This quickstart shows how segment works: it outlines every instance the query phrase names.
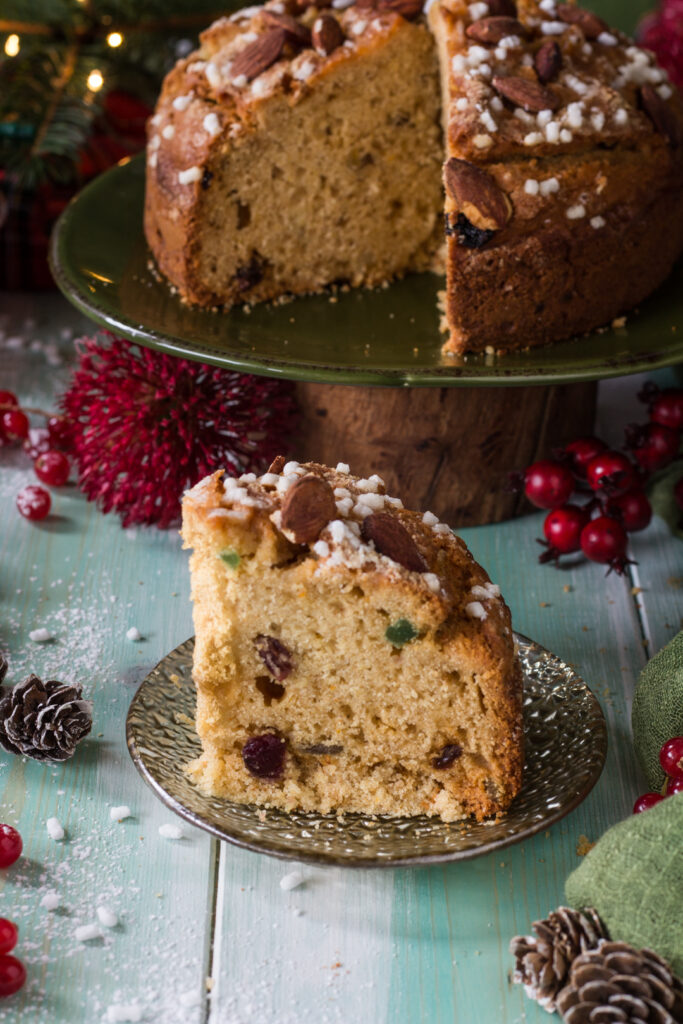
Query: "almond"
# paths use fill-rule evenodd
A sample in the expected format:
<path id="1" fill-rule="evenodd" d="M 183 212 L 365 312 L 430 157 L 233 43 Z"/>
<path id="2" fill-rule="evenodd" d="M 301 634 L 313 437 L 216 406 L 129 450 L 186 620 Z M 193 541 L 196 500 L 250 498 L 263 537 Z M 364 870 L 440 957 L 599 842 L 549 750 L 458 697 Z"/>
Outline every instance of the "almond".
<path id="1" fill-rule="evenodd" d="M 515 18 L 517 15 L 517 9 L 515 0 L 489 0 L 488 6 L 490 16 L 503 16 Z"/>
<path id="2" fill-rule="evenodd" d="M 317 52 L 322 56 L 328 56 L 343 43 L 345 36 L 340 24 L 334 16 L 325 14 L 317 18 L 313 25 L 312 34 L 312 39 L 313 45 Z"/>
<path id="3" fill-rule="evenodd" d="M 509 199 L 489 173 L 466 161 L 451 157 L 444 166 L 444 181 L 447 194 L 453 201 L 458 212 L 463 214 L 474 227 L 481 231 L 493 231 L 502 229 L 507 223 L 512 213 L 512 207 Z"/>
<path id="4" fill-rule="evenodd" d="M 315 541 L 324 527 L 338 515 L 333 491 L 329 483 L 322 478 L 309 473 L 296 481 L 285 494 L 281 509 L 281 529 L 291 532 L 297 544 L 309 544 Z"/>
<path id="5" fill-rule="evenodd" d="M 367 542 L 372 541 L 378 552 L 391 559 L 410 571 L 421 572 L 427 571 L 427 566 L 410 533 L 397 517 L 385 512 L 379 512 L 368 515 L 361 524 L 361 536 Z"/>
<path id="6" fill-rule="evenodd" d="M 551 90 L 529 79 L 513 76 L 507 77 L 495 77 L 492 82 L 494 88 L 502 97 L 529 112 L 537 112 L 548 109 L 553 110 L 557 109 L 561 104 L 559 97 Z"/>
<path id="7" fill-rule="evenodd" d="M 309 28 L 302 24 L 293 17 L 287 14 L 279 13 L 265 8 L 261 13 L 261 19 L 263 23 L 269 27 L 276 28 L 280 28 L 285 32 L 286 40 L 291 44 L 298 47 L 309 47 L 311 44 L 311 32 Z"/>
<path id="8" fill-rule="evenodd" d="M 423 0 L 378 0 L 376 8 L 380 11 L 388 11 L 399 14 L 405 19 L 410 21 L 415 19 L 421 14 L 423 7 Z"/>
<path id="9" fill-rule="evenodd" d="M 494 16 L 480 19 L 467 27 L 466 35 L 470 38 L 482 43 L 496 44 L 502 39 L 509 36 L 517 36 L 522 38 L 526 37 L 526 29 L 516 18 L 504 16 Z"/>
<path id="10" fill-rule="evenodd" d="M 285 31 L 281 28 L 274 28 L 267 31 L 237 54 L 231 65 L 230 73 L 233 80 L 244 75 L 248 82 L 257 77 L 277 61 L 281 54 L 286 40 Z"/>
<path id="11" fill-rule="evenodd" d="M 283 468 L 286 463 L 285 456 L 281 455 L 277 455 L 271 463 L 267 471 L 268 473 L 277 474 L 281 474 Z"/>
<path id="12" fill-rule="evenodd" d="M 681 133 L 678 122 L 670 106 L 662 98 L 652 85 L 646 84 L 639 89 L 639 98 L 640 106 L 652 122 L 656 130 L 661 134 L 665 136 L 672 146 L 677 146 L 681 141 Z"/>
<path id="13" fill-rule="evenodd" d="M 536 53 L 534 59 L 534 67 L 539 81 L 544 85 L 557 77 L 562 66 L 562 57 L 559 44 L 554 40 L 547 38 Z"/>
<path id="14" fill-rule="evenodd" d="M 595 39 L 601 32 L 609 30 L 607 24 L 595 14 L 582 8 L 568 4 L 559 4 L 557 7 L 557 14 L 560 19 L 566 23 L 578 26 L 582 31 L 586 39 Z"/>

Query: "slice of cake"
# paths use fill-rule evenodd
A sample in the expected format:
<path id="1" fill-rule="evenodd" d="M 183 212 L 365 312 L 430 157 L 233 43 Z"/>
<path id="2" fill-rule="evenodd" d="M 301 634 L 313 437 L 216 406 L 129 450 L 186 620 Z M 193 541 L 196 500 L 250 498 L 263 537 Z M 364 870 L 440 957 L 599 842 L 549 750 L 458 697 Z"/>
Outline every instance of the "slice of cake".
<path id="1" fill-rule="evenodd" d="M 430 30 L 392 11 L 392 0 L 376 11 L 355 6 L 344 12 L 272 0 L 263 7 L 249 8 L 217 22 L 201 36 L 201 48 L 179 63 L 167 78 L 149 130 L 145 233 L 160 267 L 185 298 L 200 305 L 230 304 L 317 291 L 335 281 L 372 286 L 407 270 L 428 268 L 441 228 L 441 141 L 438 72 Z M 419 14 L 420 3 L 413 4 L 412 18 Z M 406 15 L 411 3 L 401 0 Z"/>
<path id="2" fill-rule="evenodd" d="M 197 727 L 204 753 L 189 769 L 200 788 L 238 802 L 288 809 L 438 816 L 448 822 L 473 814 L 478 820 L 506 809 L 520 788 L 522 767 L 521 673 L 514 649 L 509 612 L 497 588 L 450 529 L 431 514 L 405 511 L 399 499 L 388 496 L 379 476 L 359 480 L 341 463 L 336 469 L 278 459 L 260 479 L 249 473 L 236 480 L 216 472 L 185 494 L 182 537 L 193 552 L 190 561 L 196 637 L 194 676 L 197 689 Z"/>
<path id="3" fill-rule="evenodd" d="M 439 47 L 442 78 L 446 155 L 444 174 L 447 238 L 447 350 L 458 353 L 488 349 L 507 351 L 567 338 L 605 324 L 641 301 L 666 278 L 683 245 L 683 104 L 655 59 L 587 10 L 553 0 L 495 0 L 467 4 L 462 0 L 444 0 L 432 6 L 428 15 Z"/>

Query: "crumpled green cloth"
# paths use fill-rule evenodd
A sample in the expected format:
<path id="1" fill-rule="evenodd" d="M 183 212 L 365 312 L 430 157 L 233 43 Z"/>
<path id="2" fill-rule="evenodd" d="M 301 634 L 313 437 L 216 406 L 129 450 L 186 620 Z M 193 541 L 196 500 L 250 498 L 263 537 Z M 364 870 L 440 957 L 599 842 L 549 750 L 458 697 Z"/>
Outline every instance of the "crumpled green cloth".
<path id="1" fill-rule="evenodd" d="M 641 673 L 635 691 L 632 710 L 632 727 L 635 750 L 650 787 L 659 792 L 666 779 L 659 763 L 659 751 L 665 742 L 673 737 L 683 735 L 683 630 L 650 660 Z"/>
<path id="2" fill-rule="evenodd" d="M 675 794 L 640 814 L 633 815 L 606 831 L 577 869 L 567 878 L 565 890 L 568 904 L 577 909 L 592 907 L 597 911 L 613 940 L 628 942 L 638 948 L 649 947 L 668 961 L 679 978 L 683 979 L 683 794 Z"/>

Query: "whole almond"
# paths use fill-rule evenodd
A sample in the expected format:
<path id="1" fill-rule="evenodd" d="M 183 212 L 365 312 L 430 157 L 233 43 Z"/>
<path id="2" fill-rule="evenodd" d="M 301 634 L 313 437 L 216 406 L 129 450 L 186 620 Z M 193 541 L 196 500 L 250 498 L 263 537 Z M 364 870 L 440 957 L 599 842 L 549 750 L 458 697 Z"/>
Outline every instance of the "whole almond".
<path id="1" fill-rule="evenodd" d="M 457 158 L 450 158 L 444 166 L 444 182 L 447 194 L 455 204 L 457 211 L 463 214 L 472 225 L 482 231 L 493 231 L 502 229 L 507 223 L 512 213 L 511 202 L 490 174 L 473 164 Z"/>
<path id="2" fill-rule="evenodd" d="M 309 47 L 311 44 L 311 32 L 309 28 L 302 24 L 293 17 L 287 14 L 279 13 L 265 8 L 261 13 L 261 19 L 263 23 L 269 27 L 280 28 L 285 32 L 287 42 L 295 46 L 304 47 Z"/>
<path id="3" fill-rule="evenodd" d="M 517 36 L 522 38 L 526 37 L 526 29 L 516 18 L 504 16 L 494 16 L 479 19 L 468 26 L 466 30 L 466 35 L 477 42 L 496 44 L 502 39 L 509 36 Z"/>
<path id="4" fill-rule="evenodd" d="M 308 473 L 296 481 L 287 491 L 281 507 L 281 528 L 293 534 L 295 542 L 301 544 L 311 544 L 316 540 L 325 526 L 338 515 L 333 491 L 329 483 L 322 478 Z"/>
<path id="5" fill-rule="evenodd" d="M 534 59 L 534 67 L 539 81 L 544 85 L 556 78 L 562 66 L 562 57 L 559 45 L 555 40 L 550 39 L 546 39 L 536 53 Z"/>
<path id="6" fill-rule="evenodd" d="M 502 77 L 493 78 L 492 84 L 494 88 L 502 97 L 529 112 L 537 112 L 548 109 L 553 110 L 557 109 L 561 104 L 559 97 L 551 90 L 529 79 L 514 76 Z"/>
<path id="7" fill-rule="evenodd" d="M 379 512 L 368 515 L 361 524 L 361 536 L 367 542 L 372 541 L 377 551 L 401 565 L 409 571 L 422 572 L 427 571 L 427 566 L 410 533 L 397 517 L 385 512 Z"/>
<path id="8" fill-rule="evenodd" d="M 281 455 L 277 455 L 271 463 L 267 471 L 269 473 L 276 474 L 280 474 L 286 463 L 285 456 Z"/>
<path id="9" fill-rule="evenodd" d="M 424 0 L 378 0 L 376 7 L 380 11 L 388 11 L 399 14 L 405 19 L 410 21 L 416 19 L 422 12 Z"/>
<path id="10" fill-rule="evenodd" d="M 516 18 L 517 14 L 517 9 L 515 0 L 489 0 L 488 6 L 490 16 L 503 16 Z"/>
<path id="11" fill-rule="evenodd" d="M 281 54 L 286 40 L 285 31 L 281 28 L 274 28 L 267 31 L 239 52 L 232 62 L 230 74 L 233 79 L 243 76 L 249 81 L 255 78 L 277 61 Z"/>
<path id="12" fill-rule="evenodd" d="M 328 56 L 342 44 L 345 37 L 339 21 L 331 15 L 326 14 L 319 17 L 315 20 L 312 30 L 312 42 L 315 49 L 321 56 Z"/>
<path id="13" fill-rule="evenodd" d="M 656 130 L 661 134 L 665 136 L 672 146 L 677 146 L 681 141 L 681 131 L 677 120 L 671 108 L 652 85 L 646 84 L 639 89 L 639 98 L 640 106 L 652 122 Z"/>
<path id="14" fill-rule="evenodd" d="M 582 31 L 587 40 L 594 39 L 603 32 L 608 30 L 607 24 L 595 14 L 582 8 L 568 4 L 559 4 L 557 7 L 557 14 L 560 19 L 566 23 L 578 26 Z"/>

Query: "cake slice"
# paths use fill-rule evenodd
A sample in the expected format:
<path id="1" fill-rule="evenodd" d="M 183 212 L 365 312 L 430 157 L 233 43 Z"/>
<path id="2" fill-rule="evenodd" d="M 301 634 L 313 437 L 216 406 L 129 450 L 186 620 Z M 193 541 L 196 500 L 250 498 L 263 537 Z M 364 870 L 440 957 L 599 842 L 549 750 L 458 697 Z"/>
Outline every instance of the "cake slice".
<path id="1" fill-rule="evenodd" d="M 145 217 L 145 235 L 162 271 L 188 301 L 206 306 L 235 304 L 317 291 L 334 282 L 374 285 L 406 271 L 428 268 L 441 235 L 441 139 L 438 72 L 433 41 L 426 24 L 413 22 L 420 10 L 420 0 L 385 0 L 377 10 L 355 6 L 343 11 L 271 0 L 262 7 L 247 8 L 219 21 L 202 34 L 200 48 L 178 64 L 167 77 L 149 130 Z"/>
<path id="2" fill-rule="evenodd" d="M 492 0 L 467 4 L 462 0 L 436 0 L 428 15 L 440 51 L 446 155 L 444 171 L 447 250 L 446 352 L 508 351 L 559 340 L 599 327 L 636 305 L 666 278 L 683 245 L 683 104 L 654 58 L 586 9 L 553 0 Z"/>
<path id="3" fill-rule="evenodd" d="M 190 561 L 196 642 L 193 673 L 197 689 L 196 727 L 204 750 L 189 772 L 204 791 L 236 801 L 286 809 L 438 816 L 447 822 L 473 815 L 479 820 L 505 810 L 520 789 L 522 768 L 521 674 L 514 648 L 509 612 L 498 590 L 458 538 L 432 514 L 406 511 L 399 500 L 386 494 L 381 478 L 358 479 L 341 463 L 336 469 L 278 459 L 264 476 L 226 477 L 220 472 L 203 480 L 184 496 L 182 536 L 193 552 Z"/>

